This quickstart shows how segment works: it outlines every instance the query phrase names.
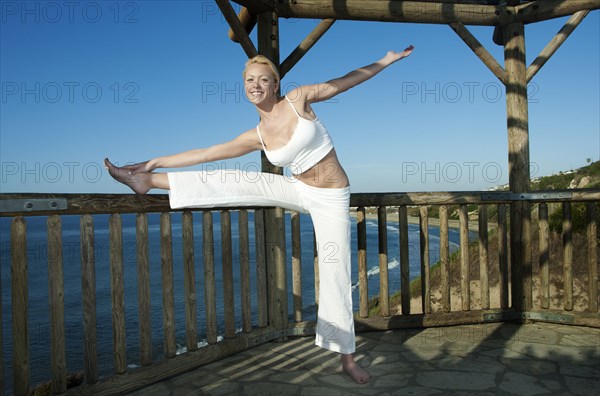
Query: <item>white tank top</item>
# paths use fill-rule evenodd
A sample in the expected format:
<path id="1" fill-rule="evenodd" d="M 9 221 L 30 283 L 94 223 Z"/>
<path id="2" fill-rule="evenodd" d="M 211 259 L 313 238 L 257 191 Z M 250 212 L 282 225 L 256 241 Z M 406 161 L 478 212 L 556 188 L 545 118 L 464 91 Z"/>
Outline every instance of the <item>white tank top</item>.
<path id="1" fill-rule="evenodd" d="M 310 169 L 328 154 L 333 148 L 333 143 L 324 126 L 318 118 L 311 120 L 301 117 L 286 95 L 285 98 L 288 102 L 298 117 L 298 122 L 294 132 L 288 142 L 283 147 L 272 150 L 267 150 L 264 143 L 257 124 L 256 129 L 266 156 L 271 163 L 277 166 L 290 168 L 292 174 L 300 174 Z"/>

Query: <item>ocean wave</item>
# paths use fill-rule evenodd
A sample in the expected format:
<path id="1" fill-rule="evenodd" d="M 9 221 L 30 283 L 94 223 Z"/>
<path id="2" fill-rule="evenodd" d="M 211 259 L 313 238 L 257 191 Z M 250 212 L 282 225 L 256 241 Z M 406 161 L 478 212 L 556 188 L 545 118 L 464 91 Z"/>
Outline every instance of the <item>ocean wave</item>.
<path id="1" fill-rule="evenodd" d="M 374 266 L 367 270 L 367 279 L 371 278 L 371 277 L 379 274 L 380 270 L 379 266 Z M 390 261 L 389 261 L 387 266 L 388 270 L 397 268 L 401 265 L 398 259 L 395 258 Z M 356 282 L 352 284 L 352 291 L 353 291 L 359 286 L 359 282 L 357 280 Z"/>

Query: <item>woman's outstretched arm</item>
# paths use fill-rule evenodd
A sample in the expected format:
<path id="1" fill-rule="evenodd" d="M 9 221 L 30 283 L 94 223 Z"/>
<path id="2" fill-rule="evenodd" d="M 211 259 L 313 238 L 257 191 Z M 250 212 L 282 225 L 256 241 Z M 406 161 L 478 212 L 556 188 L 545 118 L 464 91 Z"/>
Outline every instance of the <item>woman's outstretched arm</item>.
<path id="1" fill-rule="evenodd" d="M 302 91 L 301 94 L 305 99 L 305 103 L 309 104 L 328 100 L 339 94 L 348 90 L 368 80 L 392 64 L 410 55 L 414 48 L 412 45 L 400 52 L 390 51 L 381 59 L 371 64 L 353 71 L 341 77 L 323 83 L 306 86 L 298 88 Z"/>
<path id="2" fill-rule="evenodd" d="M 171 155 L 158 157 L 141 163 L 123 166 L 122 168 L 133 174 L 144 172 L 148 172 L 162 168 L 181 168 L 208 162 L 216 161 L 238 157 L 260 149 L 262 148 L 255 129 L 252 129 L 241 134 L 233 140 L 206 148 L 194 149 Z"/>

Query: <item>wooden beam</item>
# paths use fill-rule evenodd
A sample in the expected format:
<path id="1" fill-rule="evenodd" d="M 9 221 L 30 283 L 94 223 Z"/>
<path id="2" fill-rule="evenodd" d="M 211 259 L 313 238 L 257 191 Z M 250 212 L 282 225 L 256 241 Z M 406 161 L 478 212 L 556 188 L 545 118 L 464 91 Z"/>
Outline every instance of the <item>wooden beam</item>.
<path id="1" fill-rule="evenodd" d="M 243 7 L 247 8 L 253 13 L 257 15 L 263 12 L 274 12 L 274 1 L 262 0 L 259 1 L 255 0 L 232 0 Z"/>
<path id="2" fill-rule="evenodd" d="M 331 18 L 343 20 L 357 20 L 443 24 L 449 24 L 455 22 L 460 22 L 467 25 L 502 25 L 516 18 L 512 12 L 507 12 L 507 7 L 503 5 L 494 5 L 441 1 L 433 2 L 389 0 L 356 0 L 334 1 L 306 0 L 279 0 L 273 5 L 280 17 L 291 18 L 309 18 L 326 19 Z"/>
<path id="3" fill-rule="evenodd" d="M 0 211 L 0 217 L 31 216 L 48 216 L 53 214 L 68 215 L 126 213 L 150 213 L 170 211 L 179 213 L 190 208 L 171 209 L 169 205 L 169 196 L 165 194 L 148 194 L 144 195 L 128 194 L 71 194 L 21 193 L 0 193 L 0 209 L 4 201 L 44 199 L 63 199 L 67 201 L 67 209 L 30 211 L 24 210 Z M 472 204 L 478 204 L 483 202 L 492 204 L 511 203 L 511 197 L 502 191 L 469 191 L 463 192 L 456 192 L 356 193 L 351 193 L 350 207 L 366 206 L 437 205 Z M 569 193 L 569 197 L 565 198 L 573 202 L 600 201 L 600 189 L 572 189 L 570 190 L 552 190 L 553 193 Z M 564 198 L 544 198 L 542 193 L 547 191 L 532 191 L 538 196 L 529 200 L 533 202 L 560 202 Z M 253 206 L 243 206 L 247 209 L 259 207 Z M 210 209 L 219 210 L 223 208 L 215 207 Z M 237 208 L 228 208 L 234 210 Z"/>
<path id="4" fill-rule="evenodd" d="M 541 52 L 527 69 L 527 82 L 529 83 L 535 75 L 552 56 L 581 22 L 589 13 L 589 10 L 581 10 L 572 15 L 566 23 Z"/>
<path id="5" fill-rule="evenodd" d="M 241 24 L 248 35 L 250 34 L 257 22 L 257 15 L 250 12 L 247 7 L 243 7 L 238 14 L 238 18 Z M 230 39 L 235 42 L 239 44 L 240 40 L 231 27 L 228 33 Z"/>
<path id="6" fill-rule="evenodd" d="M 233 8 L 228 0 L 216 0 L 217 3 L 223 15 L 236 36 L 240 41 L 240 43 L 249 59 L 259 54 L 256 48 L 250 39 L 248 34 L 242 25 Z"/>
<path id="7" fill-rule="evenodd" d="M 237 0 L 235 2 L 247 8 L 254 13 L 269 11 L 277 12 L 280 17 L 291 18 L 358 20 L 443 24 L 458 22 L 469 25 L 501 26 L 513 22 L 531 23 L 571 15 L 578 11 L 600 9 L 600 0 L 539 0 L 521 4 L 517 1 L 502 2 L 491 0 L 415 0 L 411 1 L 393 0 L 347 0 L 343 1 L 305 0 L 273 0 L 269 1 Z"/>
<path id="8" fill-rule="evenodd" d="M 450 26 L 469 47 L 498 79 L 506 85 L 507 80 L 507 76 L 506 72 L 496 60 L 485 48 L 471 33 L 461 22 L 450 23 Z"/>
<path id="9" fill-rule="evenodd" d="M 319 23 L 319 24 L 296 48 L 282 63 L 280 69 L 281 78 L 283 78 L 295 65 L 316 43 L 329 29 L 335 21 L 334 19 L 325 19 Z"/>
<path id="10" fill-rule="evenodd" d="M 600 9 L 600 0 L 548 0 L 538 1 L 540 0 L 521 4 L 515 7 L 515 11 L 518 20 L 526 24 L 571 15 L 579 11 Z"/>

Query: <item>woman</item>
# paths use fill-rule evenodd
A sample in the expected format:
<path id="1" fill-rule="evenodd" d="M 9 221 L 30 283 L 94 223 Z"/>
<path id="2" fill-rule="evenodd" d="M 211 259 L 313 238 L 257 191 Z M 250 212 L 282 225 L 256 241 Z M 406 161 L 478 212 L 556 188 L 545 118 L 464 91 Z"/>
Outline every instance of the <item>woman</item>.
<path id="1" fill-rule="evenodd" d="M 311 107 L 313 103 L 325 101 L 362 83 L 397 61 L 410 55 L 414 47 L 410 46 L 401 52 L 389 51 L 381 60 L 325 83 L 298 87 L 283 97 L 278 95 L 280 81 L 277 69 L 265 56 L 257 56 L 247 61 L 243 76 L 246 96 L 256 108 L 260 116 L 259 124 L 230 141 L 210 147 L 192 150 L 118 168 L 105 158 L 105 164 L 112 177 L 128 186 L 138 194 L 144 194 L 153 187 L 169 190 L 171 208 L 204 208 L 230 206 L 276 206 L 311 214 L 316 236 L 319 261 L 320 287 L 316 341 L 317 345 L 341 354 L 342 368 L 358 383 L 367 383 L 371 375 L 354 361 L 355 346 L 350 273 L 350 262 L 349 180 L 338 159 L 330 137 Z M 241 156 L 257 150 L 264 150 L 269 161 L 276 165 L 289 167 L 294 177 L 239 171 L 181 172 L 156 173 L 152 171 L 161 168 L 178 168 Z"/>

